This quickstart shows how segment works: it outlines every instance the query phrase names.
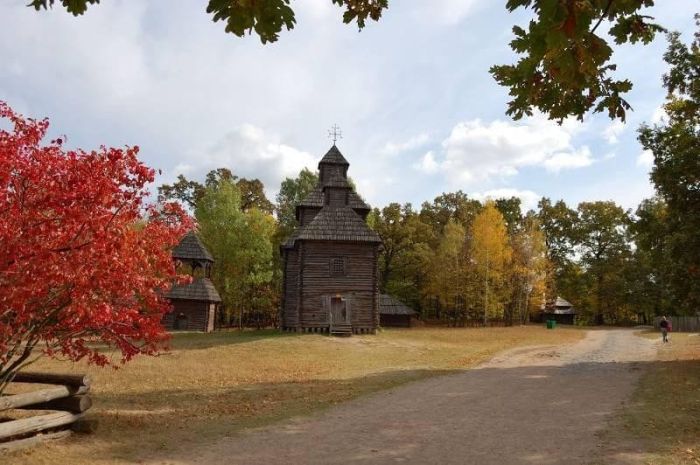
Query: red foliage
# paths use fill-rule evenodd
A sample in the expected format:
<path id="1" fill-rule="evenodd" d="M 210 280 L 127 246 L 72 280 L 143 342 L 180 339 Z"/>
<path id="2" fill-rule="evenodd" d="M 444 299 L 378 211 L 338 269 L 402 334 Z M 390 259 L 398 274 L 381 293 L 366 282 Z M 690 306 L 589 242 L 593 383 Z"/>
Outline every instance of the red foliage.
<path id="1" fill-rule="evenodd" d="M 188 216 L 175 203 L 157 207 L 145 205 L 146 185 L 154 180 L 154 171 L 137 160 L 138 146 L 121 149 L 101 147 L 97 151 L 65 150 L 60 139 L 42 145 L 48 126 L 48 120 L 37 121 L 23 118 L 0 100 L 0 393 L 14 370 L 38 353 L 76 360 L 84 358 L 103 366 L 111 361 L 95 347 L 96 342 L 119 348 L 124 362 L 139 354 L 154 354 L 167 334 L 160 323 L 163 314 L 171 308 L 163 294 L 177 277 L 169 251 L 192 225 Z M 2 123 L 10 123 L 12 130 L 2 130 Z"/>

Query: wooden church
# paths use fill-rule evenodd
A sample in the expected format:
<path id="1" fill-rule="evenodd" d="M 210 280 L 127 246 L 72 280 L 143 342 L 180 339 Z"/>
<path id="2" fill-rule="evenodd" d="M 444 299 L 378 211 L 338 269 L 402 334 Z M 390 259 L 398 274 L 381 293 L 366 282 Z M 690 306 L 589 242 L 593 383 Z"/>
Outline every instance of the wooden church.
<path id="1" fill-rule="evenodd" d="M 349 164 L 334 144 L 319 163 L 319 184 L 296 208 L 296 217 L 300 225 L 282 247 L 284 266 L 283 294 L 280 323 L 283 330 L 310 332 L 328 332 L 339 335 L 347 335 L 361 333 L 374 333 L 379 325 L 378 255 L 381 245 L 381 238 L 367 226 L 366 221 L 370 208 L 353 189 L 347 178 Z"/>
<path id="2" fill-rule="evenodd" d="M 173 259 L 179 262 L 193 278 L 192 283 L 185 285 L 174 285 L 167 295 L 173 305 L 173 311 L 165 314 L 162 323 L 167 330 L 184 330 L 210 332 L 214 330 L 216 316 L 221 299 L 213 284 L 210 280 L 212 266 L 214 262 L 213 258 L 194 232 L 190 230 L 173 250 L 172 255 Z"/>

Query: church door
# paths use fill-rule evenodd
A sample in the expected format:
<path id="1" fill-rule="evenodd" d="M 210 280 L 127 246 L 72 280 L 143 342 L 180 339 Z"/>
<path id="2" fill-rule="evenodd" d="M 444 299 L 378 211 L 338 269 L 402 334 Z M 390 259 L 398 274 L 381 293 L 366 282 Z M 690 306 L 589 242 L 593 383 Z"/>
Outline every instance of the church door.
<path id="1" fill-rule="evenodd" d="M 330 301 L 330 305 L 331 321 L 333 325 L 344 324 L 349 324 L 350 322 L 349 313 L 346 299 L 339 297 L 331 297 Z"/>

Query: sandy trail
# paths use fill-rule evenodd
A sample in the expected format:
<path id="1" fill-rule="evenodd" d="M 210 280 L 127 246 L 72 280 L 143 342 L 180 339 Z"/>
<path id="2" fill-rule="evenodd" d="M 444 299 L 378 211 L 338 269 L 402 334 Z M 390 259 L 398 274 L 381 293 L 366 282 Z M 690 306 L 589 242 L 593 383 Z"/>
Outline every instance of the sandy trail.
<path id="1" fill-rule="evenodd" d="M 289 420 L 263 429 L 248 431 L 234 437 L 201 446 L 183 456 L 153 460 L 150 464 L 243 464 L 247 465 L 298 464 L 436 464 L 515 465 L 588 464 L 600 443 L 595 434 L 606 426 L 606 420 L 629 396 L 641 372 L 641 362 L 653 361 L 656 353 L 656 343 L 634 335 L 631 330 L 599 330 L 589 332 L 583 341 L 569 346 L 519 349 L 502 354 L 475 369 L 414 383 L 343 404 L 316 415 Z"/>

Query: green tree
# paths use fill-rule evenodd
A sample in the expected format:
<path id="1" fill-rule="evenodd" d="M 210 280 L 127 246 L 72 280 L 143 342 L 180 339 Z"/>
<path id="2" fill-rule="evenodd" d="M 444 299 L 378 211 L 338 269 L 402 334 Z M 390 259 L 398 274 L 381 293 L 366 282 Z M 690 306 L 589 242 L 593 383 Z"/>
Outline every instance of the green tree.
<path id="1" fill-rule="evenodd" d="M 482 207 L 480 202 L 470 198 L 460 190 L 454 193 L 444 193 L 434 199 L 433 203 L 424 202 L 421 207 L 420 216 L 421 220 L 433 229 L 436 239 L 442 232 L 443 228 L 447 225 L 450 220 L 454 220 L 468 231 L 474 218 L 481 211 Z"/>
<path id="2" fill-rule="evenodd" d="M 296 178 L 285 178 L 276 197 L 276 205 L 275 209 L 280 229 L 280 236 L 281 240 L 286 239 L 298 225 L 296 218 L 296 207 L 317 185 L 319 181 L 318 174 L 305 168 L 301 170 Z"/>
<path id="3" fill-rule="evenodd" d="M 432 232 L 429 226 L 423 223 L 410 204 L 400 205 L 396 203 L 392 203 L 380 210 L 375 208 L 368 219 L 368 224 L 381 236 L 383 243 L 383 249 L 379 256 L 380 290 L 395 296 L 406 303 L 420 309 L 421 305 L 421 289 L 425 283 L 426 273 L 425 268 L 428 262 L 427 258 L 430 254 L 428 243 L 431 241 Z"/>
<path id="4" fill-rule="evenodd" d="M 273 206 L 264 193 L 264 186 L 260 180 L 254 179 L 239 178 L 226 168 L 218 168 L 207 173 L 204 184 L 188 179 L 183 175 L 178 175 L 176 182 L 172 184 L 164 184 L 158 187 L 159 199 L 164 200 L 177 200 L 195 210 L 198 202 L 204 194 L 207 188 L 216 188 L 221 182 L 235 182 L 241 195 L 241 201 L 240 208 L 245 211 L 255 208 L 267 213 L 273 213 Z"/>
<path id="5" fill-rule="evenodd" d="M 574 299 L 579 294 L 575 290 L 580 290 L 579 279 L 581 274 L 577 268 L 572 262 L 573 252 L 577 242 L 576 233 L 574 227 L 577 221 L 577 212 L 569 208 L 564 201 L 560 200 L 553 204 L 549 198 L 543 197 L 539 202 L 537 216 L 544 234 L 548 261 L 549 265 L 545 283 L 545 300 L 549 302 L 554 300 L 560 294 L 568 300 Z"/>
<path id="6" fill-rule="evenodd" d="M 629 285 L 630 302 L 645 322 L 649 322 L 652 316 L 671 313 L 672 295 L 669 288 L 669 273 L 674 263 L 669 259 L 667 243 L 671 232 L 668 228 L 667 207 L 664 201 L 660 198 L 644 199 L 636 210 L 634 220 L 630 226 L 630 231 L 635 248 L 631 265 L 627 271 L 627 278 Z"/>
<path id="7" fill-rule="evenodd" d="M 603 324 L 606 316 L 611 323 L 616 322 L 625 299 L 625 284 L 622 273 L 629 258 L 630 246 L 627 237 L 627 228 L 630 222 L 629 213 L 611 201 L 581 202 L 578 207 L 578 221 L 576 228 L 579 241 L 578 250 L 580 254 L 580 260 L 590 280 L 590 304 L 594 312 L 594 319 L 597 324 Z"/>
<path id="8" fill-rule="evenodd" d="M 521 206 L 521 199 L 515 196 L 508 198 L 500 198 L 495 200 L 495 205 L 496 207 L 504 217 L 509 234 L 512 235 L 522 226 L 523 216 Z"/>
<path id="9" fill-rule="evenodd" d="M 575 235 L 574 226 L 578 220 L 576 211 L 569 208 L 563 200 L 559 200 L 554 205 L 549 198 L 543 197 L 538 204 L 538 211 L 537 216 L 545 235 L 548 257 L 557 269 L 563 268 L 570 261 L 576 241 Z"/>
<path id="10" fill-rule="evenodd" d="M 268 200 L 264 191 L 264 184 L 258 179 L 251 179 L 241 178 L 237 180 L 237 185 L 241 192 L 241 210 L 246 211 L 256 209 L 269 215 L 273 213 L 275 209 L 273 204 Z"/>
<path id="11" fill-rule="evenodd" d="M 491 72 L 498 83 L 509 88 L 512 99 L 509 103 L 507 113 L 517 119 L 532 113 L 535 107 L 554 119 L 560 120 L 571 115 L 581 118 L 591 109 L 596 112 L 607 111 L 610 117 L 623 119 L 630 106 L 622 97 L 633 85 L 627 80 L 616 80 L 609 74 L 616 70 L 616 65 L 610 62 L 612 50 L 604 34 L 597 31 L 604 22 L 610 25 L 608 33 L 616 43 L 649 43 L 662 28 L 650 21 L 650 17 L 641 14 L 641 9 L 655 5 L 653 0 L 508 0 L 505 7 L 510 11 L 530 8 L 537 15 L 530 22 L 527 30 L 515 25 L 513 29 L 516 38 L 509 44 L 515 52 L 524 56 L 514 65 L 492 66 Z M 295 11 L 290 7 L 291 0 L 208 0 L 206 9 L 215 22 L 222 21 L 226 24 L 225 31 L 240 36 L 254 32 L 263 43 L 275 42 L 283 28 L 292 30 L 296 23 Z M 368 19 L 378 21 L 389 4 L 389 0 L 329 0 L 343 9 L 343 23 L 355 22 L 360 30 L 364 28 Z M 97 4 L 100 0 L 31 0 L 29 5 L 37 10 L 46 9 L 58 3 L 75 16 L 84 14 L 89 5 Z"/>
<path id="12" fill-rule="evenodd" d="M 216 261 L 212 274 L 212 279 L 222 298 L 223 303 L 229 316 L 235 315 L 240 325 L 247 315 L 261 313 L 274 314 L 278 297 L 274 279 L 273 236 L 275 229 L 275 222 L 272 216 L 255 208 L 242 211 L 242 196 L 238 185 L 229 178 L 206 188 L 196 205 L 195 214 L 199 227 L 199 234 Z"/>
<path id="13" fill-rule="evenodd" d="M 666 239 L 667 252 L 670 260 L 669 278 L 677 311 L 687 313 L 696 311 L 700 306 L 700 220 L 700 159 L 698 155 L 700 144 L 700 16 L 696 15 L 696 23 L 699 29 L 690 45 L 683 44 L 678 33 L 668 34 L 670 45 L 664 57 L 670 68 L 662 80 L 668 93 L 664 108 L 667 118 L 663 123 L 652 127 L 644 125 L 640 128 L 639 139 L 644 149 L 651 151 L 654 157 L 654 165 L 651 172 L 651 178 L 658 194 L 666 203 L 666 218 L 668 235 Z"/>
<path id="14" fill-rule="evenodd" d="M 484 325 L 489 318 L 502 317 L 504 308 L 511 293 L 509 286 L 508 273 L 512 258 L 512 251 L 509 241 L 506 224 L 503 216 L 492 201 L 488 201 L 481 212 L 474 219 L 471 226 L 469 258 L 471 262 L 473 275 L 481 285 L 483 304 L 483 311 Z"/>

